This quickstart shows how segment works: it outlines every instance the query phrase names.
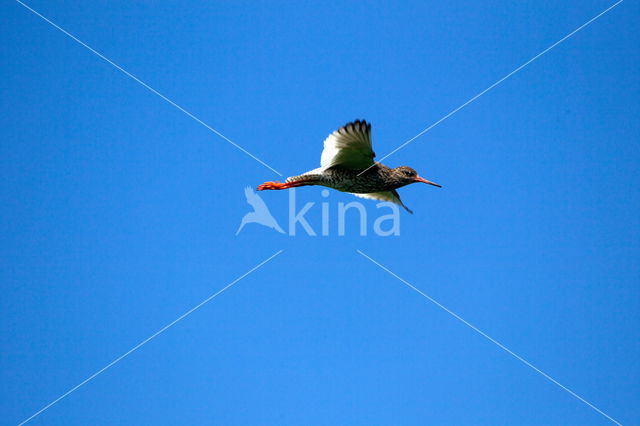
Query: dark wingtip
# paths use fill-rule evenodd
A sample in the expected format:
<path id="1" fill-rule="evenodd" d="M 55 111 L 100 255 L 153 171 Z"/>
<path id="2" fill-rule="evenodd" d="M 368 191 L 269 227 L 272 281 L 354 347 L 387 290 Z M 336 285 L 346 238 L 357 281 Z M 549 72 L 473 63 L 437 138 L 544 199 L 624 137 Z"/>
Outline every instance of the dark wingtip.
<path id="1" fill-rule="evenodd" d="M 349 125 L 360 125 L 358 124 L 367 125 L 371 126 L 370 125 L 365 119 L 356 119 L 346 123 L 343 127 L 345 127 Z"/>
<path id="2" fill-rule="evenodd" d="M 348 122 L 337 130 L 339 131 L 337 132 L 345 134 L 350 132 L 354 130 L 354 129 L 360 132 L 370 132 L 371 128 L 371 124 L 364 119 L 355 119 L 355 120 Z"/>

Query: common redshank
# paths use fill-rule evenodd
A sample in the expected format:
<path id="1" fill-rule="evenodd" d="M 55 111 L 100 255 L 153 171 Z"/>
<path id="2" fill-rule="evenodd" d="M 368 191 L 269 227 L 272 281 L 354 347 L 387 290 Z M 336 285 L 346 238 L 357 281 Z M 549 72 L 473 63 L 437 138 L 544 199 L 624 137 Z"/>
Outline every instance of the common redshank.
<path id="1" fill-rule="evenodd" d="M 319 185 L 350 193 L 359 197 L 391 202 L 400 205 L 410 213 L 413 213 L 401 200 L 396 190 L 401 187 L 418 182 L 429 184 L 437 187 L 441 186 L 419 176 L 415 170 L 406 166 L 397 167 L 392 169 L 380 163 L 374 162 L 375 154 L 372 149 L 371 136 L 371 125 L 363 120 L 356 120 L 343 126 L 329 135 L 324 142 L 324 147 L 321 157 L 321 167 L 296 176 L 288 177 L 284 183 L 276 182 L 266 182 L 258 186 L 257 190 L 278 190 L 311 185 Z"/>

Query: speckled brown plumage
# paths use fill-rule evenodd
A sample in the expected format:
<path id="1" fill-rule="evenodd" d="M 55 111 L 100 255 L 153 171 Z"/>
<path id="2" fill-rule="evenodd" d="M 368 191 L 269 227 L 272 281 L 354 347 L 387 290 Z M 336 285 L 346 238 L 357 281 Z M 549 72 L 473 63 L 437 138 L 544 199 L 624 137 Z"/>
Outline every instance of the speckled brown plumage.
<path id="1" fill-rule="evenodd" d="M 306 174 L 290 177 L 286 179 L 285 183 L 304 183 L 299 186 L 311 185 L 319 185 L 329 187 L 343 192 L 356 193 L 372 193 L 393 190 L 415 182 L 417 174 L 414 170 L 407 166 L 403 166 L 393 169 L 378 163 L 363 172 L 363 170 L 354 170 L 342 168 L 338 166 L 327 169 L 320 174 Z"/>
<path id="2" fill-rule="evenodd" d="M 405 166 L 390 168 L 382 164 L 373 162 L 374 154 L 372 149 L 370 132 L 372 126 L 363 120 L 356 120 L 334 131 L 324 142 L 324 148 L 321 158 L 321 167 L 300 175 L 289 177 L 284 183 L 276 182 L 266 182 L 259 186 L 257 190 L 274 190 L 285 189 L 302 186 L 317 185 L 333 188 L 339 191 L 352 193 L 362 197 L 392 202 L 403 206 L 407 211 L 412 212 L 402 203 L 396 189 L 412 183 L 421 182 L 439 187 L 441 186 L 418 176 L 417 172 L 412 168 Z"/>

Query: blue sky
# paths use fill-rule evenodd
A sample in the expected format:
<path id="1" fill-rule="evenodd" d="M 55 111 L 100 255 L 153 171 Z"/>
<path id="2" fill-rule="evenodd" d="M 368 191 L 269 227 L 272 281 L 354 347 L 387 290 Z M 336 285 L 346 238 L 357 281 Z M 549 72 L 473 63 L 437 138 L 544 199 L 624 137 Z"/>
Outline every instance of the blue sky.
<path id="1" fill-rule="evenodd" d="M 606 418 L 513 357 L 357 253 L 358 248 L 624 425 L 640 423 L 640 309 L 639 70 L 638 2 L 623 3 L 385 161 L 389 166 L 410 165 L 445 188 L 414 185 L 399 191 L 415 215 L 402 214 L 400 237 L 358 236 L 357 221 L 340 237 L 334 220 L 328 237 L 288 236 L 251 223 L 236 237 L 241 218 L 249 209 L 242 190 L 278 176 L 18 4 L 9 0 L 0 4 L 1 97 L 0 190 L 1 376 L 0 419 L 16 425 L 277 251 L 284 252 L 32 420 L 36 424 L 608 424 Z M 282 173 L 291 176 L 318 166 L 323 138 L 340 125 L 359 117 L 372 121 L 374 150 L 381 157 L 614 3 L 603 1 L 524 2 L 234 2 L 33 2 L 29 5 Z M 319 188 L 303 188 L 296 193 L 299 203 L 316 202 L 306 218 L 319 228 L 323 200 L 335 215 L 338 202 L 354 201 L 351 195 L 334 192 L 324 199 Z M 287 226 L 288 194 L 284 191 L 261 194 L 278 221 Z M 379 214 L 375 202 L 365 202 L 371 218 Z"/>

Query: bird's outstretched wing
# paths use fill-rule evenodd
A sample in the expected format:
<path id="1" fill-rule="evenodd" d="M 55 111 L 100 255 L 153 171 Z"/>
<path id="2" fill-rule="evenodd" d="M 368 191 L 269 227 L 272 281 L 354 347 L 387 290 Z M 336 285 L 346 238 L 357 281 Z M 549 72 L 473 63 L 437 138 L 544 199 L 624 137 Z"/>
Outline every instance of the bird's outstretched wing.
<path id="1" fill-rule="evenodd" d="M 268 209 L 265 203 L 254 191 L 252 187 L 245 187 L 245 196 L 248 204 L 252 206 L 256 212 L 262 212 Z"/>
<path id="2" fill-rule="evenodd" d="M 347 124 L 335 131 L 324 140 L 324 148 L 321 157 L 321 167 L 326 170 L 331 167 L 338 166 L 348 169 L 357 170 L 363 170 L 373 165 L 375 154 L 372 149 L 371 136 L 371 125 L 363 120 L 357 120 Z"/>
<path id="3" fill-rule="evenodd" d="M 395 189 L 390 191 L 371 193 L 353 193 L 353 195 L 363 198 L 389 202 L 402 206 L 405 210 L 411 214 L 414 212 L 411 210 L 402 202 L 398 193 Z"/>

